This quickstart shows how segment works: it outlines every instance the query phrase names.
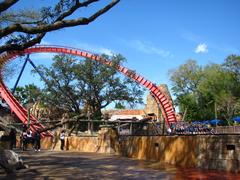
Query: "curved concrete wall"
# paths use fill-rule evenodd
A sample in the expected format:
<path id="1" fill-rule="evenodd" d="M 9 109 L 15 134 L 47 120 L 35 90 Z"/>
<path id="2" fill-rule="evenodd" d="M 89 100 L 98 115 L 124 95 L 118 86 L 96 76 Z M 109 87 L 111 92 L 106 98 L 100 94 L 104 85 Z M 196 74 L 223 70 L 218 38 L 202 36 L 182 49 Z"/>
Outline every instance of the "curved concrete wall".
<path id="1" fill-rule="evenodd" d="M 237 172 L 240 172 L 240 135 L 210 135 L 176 136 L 122 136 L 119 138 L 114 134 L 108 135 L 107 131 L 101 134 L 97 137 L 76 137 L 72 136 L 66 138 L 66 145 L 65 143 L 66 150 L 86 152 L 109 153 L 121 154 L 123 156 L 139 159 L 147 160 L 175 165 L 185 167 L 198 167 L 204 169 L 212 169 Z M 41 144 L 43 149 L 50 149 L 52 146 L 51 138 L 43 138 Z M 57 140 L 54 150 L 60 150 L 60 140 Z M 1 144 L 3 148 L 4 143 Z"/>
<path id="2" fill-rule="evenodd" d="M 122 155 L 129 157 L 140 159 L 158 161 L 162 163 L 167 163 L 184 167 L 198 167 L 204 169 L 213 169 L 231 171 L 236 172 L 240 172 L 240 135 L 197 135 L 195 136 L 157 136 L 147 137 L 139 136 L 125 137 L 121 143 Z"/>
<path id="3" fill-rule="evenodd" d="M 197 161 L 195 156 L 196 152 L 196 148 L 192 148 L 196 146 L 196 142 L 194 137 L 184 138 L 174 137 L 160 136 L 162 137 L 156 136 L 145 137 L 141 136 L 137 136 L 133 137 L 134 136 L 130 137 L 125 137 L 124 139 L 121 143 L 122 154 L 125 156 L 140 159 L 158 161 L 171 164 L 179 165 L 187 167 L 191 166 L 195 166 Z"/>

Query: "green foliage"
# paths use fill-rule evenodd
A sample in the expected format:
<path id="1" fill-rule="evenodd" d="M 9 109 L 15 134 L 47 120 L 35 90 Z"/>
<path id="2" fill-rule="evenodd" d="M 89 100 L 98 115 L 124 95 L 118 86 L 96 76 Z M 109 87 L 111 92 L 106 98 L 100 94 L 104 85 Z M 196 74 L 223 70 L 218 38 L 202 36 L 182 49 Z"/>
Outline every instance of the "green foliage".
<path id="1" fill-rule="evenodd" d="M 115 109 L 126 109 L 126 108 L 123 103 L 119 102 L 116 102 L 115 105 Z"/>
<path id="2" fill-rule="evenodd" d="M 202 72 L 201 67 L 197 65 L 196 61 L 192 60 L 188 60 L 186 64 L 181 65 L 177 70 L 172 70 L 174 71 L 170 72 L 171 75 L 170 80 L 172 81 L 173 85 L 173 90 L 176 96 L 177 95 L 189 93 L 196 91 L 197 84 L 198 84 L 201 78 Z"/>
<path id="3" fill-rule="evenodd" d="M 42 66 L 38 68 L 47 80 L 47 83 L 44 91 L 46 96 L 45 102 L 52 105 L 58 106 L 71 112 L 75 112 L 79 113 L 82 109 L 86 114 L 89 113 L 95 118 L 101 118 L 101 109 L 106 107 L 111 103 L 122 103 L 126 102 L 133 106 L 138 103 L 142 103 L 142 96 L 143 92 L 137 84 L 128 78 L 121 77 L 114 67 L 123 62 L 126 59 L 120 55 L 113 56 L 112 60 L 112 68 L 95 61 L 88 59 L 76 59 L 75 57 L 67 55 L 59 54 L 54 57 L 52 66 L 49 68 Z M 108 56 L 104 55 L 103 57 L 108 59 Z"/>
<path id="4" fill-rule="evenodd" d="M 33 84 L 28 84 L 30 85 L 25 85 L 24 87 L 20 87 L 18 86 L 15 91 L 15 97 L 22 103 L 20 104 L 26 105 L 30 103 L 32 104 L 36 102 L 37 100 L 41 99 L 41 95 L 42 95 L 41 91 L 38 87 Z"/>
<path id="5" fill-rule="evenodd" d="M 173 85 L 172 89 L 176 97 L 176 103 L 179 107 L 181 112 L 187 111 L 185 119 L 189 121 L 194 120 L 203 120 L 217 118 L 225 119 L 229 121 L 233 118 L 232 117 L 239 114 L 239 101 L 240 97 L 239 93 L 240 91 L 239 84 L 240 68 L 239 70 L 240 65 L 239 56 L 235 56 L 231 55 L 226 59 L 224 64 L 220 65 L 215 64 L 211 64 L 204 67 L 197 65 L 196 61 L 189 60 L 178 68 L 170 73 L 171 77 L 170 78 Z"/>
<path id="6" fill-rule="evenodd" d="M 240 56 L 235 55 L 232 55 L 228 56 L 225 60 L 225 61 L 223 65 L 224 70 L 228 72 L 232 77 L 234 82 L 235 82 L 234 84 L 235 86 L 232 92 L 234 96 L 238 97 L 239 99 L 240 97 L 240 92 L 239 94 L 240 90 Z"/>
<path id="7" fill-rule="evenodd" d="M 232 55 L 228 56 L 225 60 L 224 65 L 223 63 L 223 67 L 227 69 L 227 71 L 233 74 L 237 80 L 240 80 L 240 56 L 235 55 Z"/>
<path id="8" fill-rule="evenodd" d="M 44 93 L 44 97 L 43 101 L 47 104 L 51 106 L 55 106 L 61 109 L 69 110 L 71 112 L 80 112 L 80 106 L 83 101 L 82 102 L 81 95 L 82 95 L 76 85 L 76 79 L 74 71 L 76 64 L 77 59 L 72 56 L 68 55 L 59 54 L 54 57 L 52 66 L 48 68 L 42 65 L 38 67 L 38 70 L 42 73 L 45 78 L 47 82 L 45 82 L 45 87 L 43 91 Z M 36 73 L 35 69 L 33 72 Z"/>

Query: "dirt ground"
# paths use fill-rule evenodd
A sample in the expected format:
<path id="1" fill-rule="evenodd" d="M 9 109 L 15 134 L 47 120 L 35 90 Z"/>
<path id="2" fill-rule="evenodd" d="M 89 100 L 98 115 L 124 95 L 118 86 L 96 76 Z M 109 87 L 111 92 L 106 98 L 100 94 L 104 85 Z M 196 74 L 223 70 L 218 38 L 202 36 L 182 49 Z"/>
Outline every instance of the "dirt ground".
<path id="1" fill-rule="evenodd" d="M 1 169 L 0 174 L 0 179 L 4 179 L 8 180 L 13 179 L 21 179 L 28 180 L 38 179 L 49 180 L 54 179 L 61 180 L 66 179 L 101 180 L 136 180 L 148 180 L 155 179 L 177 180 L 200 179 L 198 180 L 212 179 L 216 180 L 223 179 L 233 179 L 235 180 L 240 179 L 240 175 L 226 173 L 222 172 L 206 171 L 202 171 L 194 169 L 180 169 L 173 166 L 164 166 L 157 163 L 136 160 L 118 156 L 92 153 L 87 153 L 63 151 L 47 151 L 33 152 L 35 151 L 23 151 L 18 152 L 29 167 L 28 169 L 19 170 L 14 174 L 5 174 Z"/>

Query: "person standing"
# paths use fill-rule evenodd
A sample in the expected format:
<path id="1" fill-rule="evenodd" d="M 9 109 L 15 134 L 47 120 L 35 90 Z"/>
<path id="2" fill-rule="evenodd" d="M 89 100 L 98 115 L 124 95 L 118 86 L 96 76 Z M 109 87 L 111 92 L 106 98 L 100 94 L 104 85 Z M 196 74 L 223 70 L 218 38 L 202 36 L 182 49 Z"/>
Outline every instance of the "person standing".
<path id="1" fill-rule="evenodd" d="M 26 130 L 23 130 L 22 134 L 21 135 L 21 144 L 20 142 L 21 146 L 21 147 L 23 151 L 27 150 L 27 134 Z"/>
<path id="2" fill-rule="evenodd" d="M 29 128 L 27 131 L 27 144 L 31 144 L 32 146 L 32 150 L 34 147 L 34 143 L 32 135 L 32 132 Z"/>
<path id="3" fill-rule="evenodd" d="M 61 150 L 64 150 L 65 138 L 65 132 L 63 129 L 60 134 L 61 148 Z"/>
<path id="4" fill-rule="evenodd" d="M 35 147 L 35 151 L 40 151 L 41 145 L 41 141 L 40 143 L 41 140 L 41 136 L 39 132 L 37 130 L 34 136 L 34 141 L 35 145 L 34 143 Z"/>
<path id="5" fill-rule="evenodd" d="M 11 128 L 11 130 L 9 134 L 10 140 L 10 148 L 11 150 L 16 147 L 16 130 L 13 128 Z"/>

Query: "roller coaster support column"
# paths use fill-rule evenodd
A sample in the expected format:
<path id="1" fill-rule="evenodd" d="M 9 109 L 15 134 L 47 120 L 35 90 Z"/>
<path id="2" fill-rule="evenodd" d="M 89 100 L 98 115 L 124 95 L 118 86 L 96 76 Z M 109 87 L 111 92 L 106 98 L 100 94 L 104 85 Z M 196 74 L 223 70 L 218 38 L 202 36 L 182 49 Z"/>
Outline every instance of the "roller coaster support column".
<path id="1" fill-rule="evenodd" d="M 47 85 L 48 83 L 47 79 L 43 76 L 43 75 L 38 69 L 29 57 L 28 61 L 33 67 L 41 77 L 45 82 Z"/>
<path id="2" fill-rule="evenodd" d="M 14 94 L 17 86 L 21 77 L 26 65 L 29 58 L 29 53 L 26 58 L 22 68 L 16 82 L 12 91 L 12 94 Z"/>

